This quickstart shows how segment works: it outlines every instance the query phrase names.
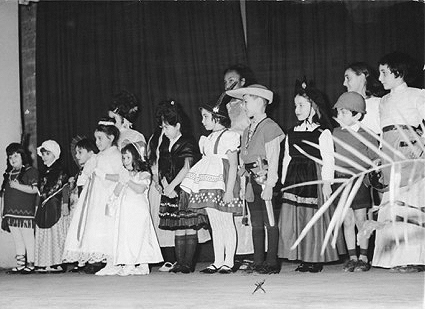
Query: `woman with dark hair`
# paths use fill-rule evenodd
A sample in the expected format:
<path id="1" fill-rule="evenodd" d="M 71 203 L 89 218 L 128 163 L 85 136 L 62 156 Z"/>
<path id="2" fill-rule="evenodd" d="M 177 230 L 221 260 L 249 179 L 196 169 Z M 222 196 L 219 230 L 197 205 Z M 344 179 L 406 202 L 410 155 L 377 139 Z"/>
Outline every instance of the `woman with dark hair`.
<path id="1" fill-rule="evenodd" d="M 382 97 L 386 92 L 378 79 L 375 71 L 367 64 L 363 62 L 356 62 L 347 66 L 344 73 L 344 81 L 343 85 L 347 88 L 347 91 L 353 91 L 358 93 L 363 96 L 366 102 L 366 113 L 360 122 L 377 134 L 381 134 L 380 122 L 379 105 Z"/>
<path id="2" fill-rule="evenodd" d="M 14 240 L 16 251 L 16 256 L 17 266 L 11 269 L 10 273 L 21 273 L 25 274 L 34 272 L 34 230 L 35 226 L 34 221 L 35 209 L 38 181 L 38 171 L 30 165 L 29 158 L 21 144 L 17 143 L 12 143 L 6 147 L 7 165 L 1 190 L 1 195 L 4 200 L 4 207 L 2 210 L 2 228 L 10 231 Z"/>
<path id="3" fill-rule="evenodd" d="M 108 112 L 108 116 L 115 119 L 115 126 L 120 130 L 120 136 L 117 142 L 118 147 L 120 150 L 123 146 L 123 142 L 126 140 L 130 142 L 138 143 L 142 142 L 146 145 L 146 141 L 144 135 L 137 131 L 132 128 L 134 122 L 137 118 L 139 114 L 140 110 L 138 105 L 138 101 L 135 95 L 125 90 L 124 90 L 114 96 Z M 145 156 L 146 148 L 144 144 L 143 149 L 143 156 Z"/>

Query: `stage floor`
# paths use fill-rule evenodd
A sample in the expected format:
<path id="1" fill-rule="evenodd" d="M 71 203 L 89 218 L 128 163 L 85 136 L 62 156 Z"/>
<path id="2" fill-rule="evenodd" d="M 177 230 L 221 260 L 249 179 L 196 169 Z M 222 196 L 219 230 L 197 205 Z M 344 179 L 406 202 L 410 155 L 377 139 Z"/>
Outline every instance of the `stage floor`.
<path id="1" fill-rule="evenodd" d="M 209 264 L 199 263 L 195 272 L 187 275 L 181 274 L 162 273 L 154 266 L 150 275 L 125 277 L 100 277 L 92 275 L 67 273 L 59 274 L 9 275 L 4 271 L 0 271 L 0 308 L 151 308 L 253 308 L 301 308 L 343 308 L 398 308 L 424 308 L 424 273 L 410 273 L 406 274 L 392 273 L 384 269 L 373 268 L 367 273 L 343 273 L 341 264 L 326 266 L 321 273 L 299 273 L 294 271 L 296 263 L 283 262 L 281 274 L 269 275 L 248 274 L 242 271 L 227 275 L 221 274 L 205 275 L 198 271 Z M 256 283 L 266 280 L 262 286 L 266 293 L 260 290 L 253 294 Z"/>

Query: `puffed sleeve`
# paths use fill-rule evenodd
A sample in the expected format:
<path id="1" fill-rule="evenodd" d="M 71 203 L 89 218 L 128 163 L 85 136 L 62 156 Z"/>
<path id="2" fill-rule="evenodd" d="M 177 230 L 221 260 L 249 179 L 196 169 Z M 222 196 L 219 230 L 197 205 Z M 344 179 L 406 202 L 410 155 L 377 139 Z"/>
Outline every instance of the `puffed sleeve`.
<path id="1" fill-rule="evenodd" d="M 205 141 L 207 138 L 207 137 L 203 135 L 204 136 L 201 136 L 198 143 L 200 152 L 202 153 L 200 154 L 204 154 L 204 149 L 203 151 L 204 147 Z"/>
<path id="2" fill-rule="evenodd" d="M 136 177 L 137 177 L 137 183 L 144 184 L 147 186 L 149 186 L 151 181 L 151 174 L 148 172 L 139 172 Z"/>
<path id="3" fill-rule="evenodd" d="M 233 152 L 238 151 L 240 147 L 240 134 L 234 131 L 226 131 L 222 136 L 220 141 L 219 146 L 220 147 L 219 152 L 222 152 L 224 154 L 228 152 L 228 151 Z"/>
<path id="4" fill-rule="evenodd" d="M 319 144 L 320 152 L 322 159 L 323 163 L 322 172 L 322 180 L 329 180 L 333 179 L 335 163 L 334 154 L 334 146 L 331 132 L 327 129 L 320 134 L 319 140 Z"/>

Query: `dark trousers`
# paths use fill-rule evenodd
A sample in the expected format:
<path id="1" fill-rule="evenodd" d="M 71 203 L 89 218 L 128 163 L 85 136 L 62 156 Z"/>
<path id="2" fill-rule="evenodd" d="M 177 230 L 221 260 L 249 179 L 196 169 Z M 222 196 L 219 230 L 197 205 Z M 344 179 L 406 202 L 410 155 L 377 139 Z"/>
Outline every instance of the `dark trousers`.
<path id="1" fill-rule="evenodd" d="M 269 265 L 273 266 L 277 265 L 278 230 L 276 218 L 273 226 L 271 226 L 269 220 L 266 208 L 265 202 L 261 197 L 262 187 L 255 182 L 252 178 L 251 182 L 254 194 L 254 202 L 248 202 L 248 207 L 251 215 L 252 233 L 254 249 L 254 265 L 261 265 L 265 262 Z M 264 259 L 265 243 L 265 233 L 264 226 L 267 230 L 268 241 L 267 244 L 268 246 L 266 260 Z"/>

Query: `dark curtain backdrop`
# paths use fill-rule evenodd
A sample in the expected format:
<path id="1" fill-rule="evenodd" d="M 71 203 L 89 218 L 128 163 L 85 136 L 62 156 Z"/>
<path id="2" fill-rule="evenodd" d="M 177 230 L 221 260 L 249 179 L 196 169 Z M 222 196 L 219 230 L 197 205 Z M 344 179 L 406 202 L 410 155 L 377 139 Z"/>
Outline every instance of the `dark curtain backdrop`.
<path id="1" fill-rule="evenodd" d="M 69 144 L 73 136 L 80 134 L 92 136 L 97 120 L 106 113 L 112 94 L 124 89 L 134 92 L 140 100 L 142 112 L 134 127 L 148 138 L 154 128 L 154 107 L 160 101 L 169 97 L 180 101 L 191 118 L 196 138 L 203 132 L 197 107 L 203 102 L 211 100 L 223 90 L 222 72 L 230 63 L 246 63 L 251 66 L 260 82 L 275 91 L 276 102 L 270 106 L 272 116 L 285 130 L 294 125 L 293 92 L 295 80 L 304 76 L 315 81 L 318 88 L 328 94 L 331 105 L 345 89 L 342 85 L 344 69 L 349 62 L 365 61 L 376 67 L 380 56 L 395 50 L 403 51 L 424 62 L 424 5 L 418 2 L 352 1 L 308 1 L 247 1 L 247 49 L 245 46 L 239 1 L 103 1 L 92 2 L 46 1 L 38 2 L 37 21 L 37 144 L 48 138 L 56 139 L 64 148 L 66 165 L 75 169 L 69 153 Z"/>
<path id="2" fill-rule="evenodd" d="M 272 115 L 285 130 L 296 123 L 293 100 L 295 80 L 304 76 L 315 81 L 316 87 L 328 94 L 330 107 L 345 89 L 342 85 L 345 66 L 354 61 L 364 61 L 378 69 L 377 61 L 385 54 L 396 50 L 408 53 L 424 64 L 424 4 L 416 2 L 384 1 L 302 1 L 263 2 L 247 1 L 247 35 L 249 63 L 260 81 L 275 91 L 279 98 L 272 110 Z"/>
<path id="3" fill-rule="evenodd" d="M 230 64 L 247 62 L 240 8 L 239 2 L 198 2 L 157 1 L 141 2 L 137 1 L 119 2 L 104 1 L 98 2 L 42 2 L 38 3 L 37 20 L 37 47 L 36 51 L 37 71 L 37 139 L 39 144 L 46 139 L 56 139 L 63 148 L 65 165 L 75 172 L 76 167 L 70 156 L 70 141 L 78 134 L 92 137 L 98 119 L 106 114 L 112 95 L 123 89 L 135 93 L 141 104 L 141 113 L 134 127 L 149 138 L 155 127 L 154 107 L 159 101 L 172 98 L 181 103 L 193 122 L 194 135 L 198 138 L 202 130 L 198 105 L 216 98 L 223 89 L 223 70 Z"/>

